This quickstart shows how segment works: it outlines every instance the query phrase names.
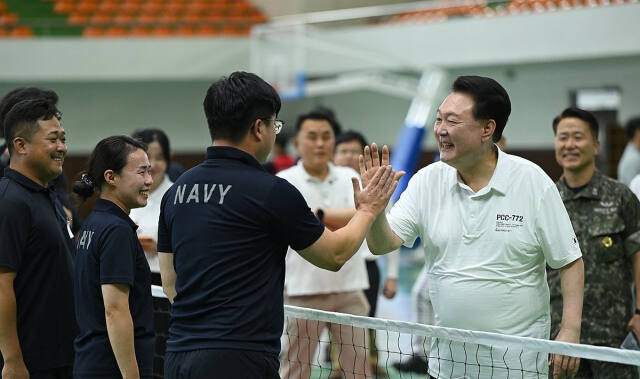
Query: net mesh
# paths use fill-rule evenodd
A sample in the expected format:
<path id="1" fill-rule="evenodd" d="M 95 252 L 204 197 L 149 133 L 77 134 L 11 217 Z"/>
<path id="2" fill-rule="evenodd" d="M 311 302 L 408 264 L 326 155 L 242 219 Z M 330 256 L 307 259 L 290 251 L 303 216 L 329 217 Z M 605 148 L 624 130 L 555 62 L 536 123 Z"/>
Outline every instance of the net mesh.
<path id="1" fill-rule="evenodd" d="M 587 345 L 570 344 L 561 342 L 442 327 L 329 312 L 292 306 L 285 306 L 285 323 L 282 338 L 281 368 L 280 372 L 281 378 L 374 378 L 378 377 L 401 378 L 461 378 L 548 378 L 550 369 L 548 362 L 551 353 L 581 358 L 581 367 L 577 378 L 638 378 L 639 351 Z M 164 297 L 161 288 L 154 286 L 153 296 Z M 428 367 L 412 364 L 417 361 L 428 362 Z"/>

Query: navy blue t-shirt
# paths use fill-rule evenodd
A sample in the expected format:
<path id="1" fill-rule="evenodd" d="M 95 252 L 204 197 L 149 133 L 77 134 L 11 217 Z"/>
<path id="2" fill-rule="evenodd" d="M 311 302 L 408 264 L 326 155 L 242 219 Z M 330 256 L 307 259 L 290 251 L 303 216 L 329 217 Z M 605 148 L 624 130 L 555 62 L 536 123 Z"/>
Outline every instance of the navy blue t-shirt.
<path id="1" fill-rule="evenodd" d="M 15 170 L 6 167 L 4 172 L 5 176 L 0 179 L 0 266 L 8 268 L 17 273 L 13 284 L 16 300 L 18 338 L 26 367 L 31 372 L 73 365 L 73 341 L 77 332 L 73 308 L 73 263 L 71 253 L 72 239 L 67 230 L 67 219 L 61 204 L 52 188 L 45 188 Z M 3 361 L 0 355 L 0 369 Z"/>
<path id="2" fill-rule="evenodd" d="M 109 339 L 106 325 L 104 301 L 101 288 L 102 284 L 126 284 L 130 286 L 129 299 L 129 309 L 133 320 L 135 352 L 139 370 L 141 376 L 153 376 L 153 358 L 155 338 L 153 323 L 153 312 L 151 292 L 151 273 L 142 248 L 136 234 L 137 225 L 115 203 L 102 199 L 98 199 L 92 212 L 86 220 L 77 238 L 76 247 L 75 280 L 75 308 L 80 332 L 75 341 L 75 354 L 74 377 L 119 377 L 120 373 Z"/>
<path id="3" fill-rule="evenodd" d="M 174 266 L 177 274 L 176 287 L 177 294 L 172 305 L 167 351 L 174 352 L 204 349 L 237 349 L 278 353 L 284 321 L 283 292 L 286 254 L 288 245 L 297 250 L 305 249 L 320 238 L 325 228 L 314 216 L 300 193 L 285 180 L 267 173 L 255 158 L 240 150 L 229 147 L 208 147 L 206 161 L 184 173 L 165 194 L 162 201 L 158 232 L 158 252 L 174 253 Z"/>

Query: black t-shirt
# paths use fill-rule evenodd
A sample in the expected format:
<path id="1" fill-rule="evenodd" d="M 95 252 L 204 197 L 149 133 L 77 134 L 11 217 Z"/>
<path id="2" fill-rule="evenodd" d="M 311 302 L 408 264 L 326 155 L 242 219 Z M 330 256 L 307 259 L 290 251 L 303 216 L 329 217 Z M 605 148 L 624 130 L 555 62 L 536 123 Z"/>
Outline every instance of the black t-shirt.
<path id="1" fill-rule="evenodd" d="M 55 192 L 50 188 L 45 188 L 14 170 L 6 168 L 4 172 L 5 176 L 0 179 L 0 266 L 8 268 L 16 272 L 14 283 L 17 311 L 17 330 L 24 361 L 29 371 L 34 371 L 73 365 L 73 340 L 77 332 L 73 308 L 73 263 L 69 248 L 72 239 L 67 230 L 66 216 Z"/>
<path id="2" fill-rule="evenodd" d="M 133 322 L 135 352 L 139 370 L 141 376 L 153 376 L 153 359 L 155 336 L 153 325 L 153 312 L 151 292 L 151 273 L 142 248 L 136 234 L 137 226 L 116 204 L 103 199 L 98 199 L 92 212 L 87 219 L 78 235 L 76 244 L 75 283 L 76 315 L 80 332 L 75 342 L 76 354 L 75 358 L 74 375 L 81 377 L 98 375 L 119 377 L 120 373 L 108 336 L 106 325 L 104 301 L 101 288 L 102 284 L 126 284 L 130 286 L 129 299 L 129 308 Z"/>
<path id="3" fill-rule="evenodd" d="M 174 266 L 177 274 L 176 289 L 177 293 L 172 307 L 167 351 L 172 352 L 206 349 L 238 349 L 278 353 L 284 320 L 283 309 L 283 291 L 286 253 L 289 245 L 296 250 L 307 248 L 322 235 L 324 228 L 314 216 L 300 193 L 285 180 L 267 173 L 254 157 L 232 147 L 208 147 L 206 161 L 181 175 L 163 197 L 158 230 L 158 252 L 174 253 Z"/>

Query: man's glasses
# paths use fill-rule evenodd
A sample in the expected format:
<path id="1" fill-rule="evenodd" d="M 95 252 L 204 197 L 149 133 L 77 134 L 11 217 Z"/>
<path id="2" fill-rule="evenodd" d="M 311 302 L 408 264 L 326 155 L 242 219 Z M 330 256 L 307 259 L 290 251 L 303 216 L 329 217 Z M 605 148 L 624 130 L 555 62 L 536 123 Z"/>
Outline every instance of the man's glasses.
<path id="1" fill-rule="evenodd" d="M 274 120 L 268 118 L 264 118 L 260 120 L 267 121 L 273 121 L 274 123 L 274 128 L 275 134 L 279 134 L 283 127 L 285 123 L 284 121 L 276 119 Z"/>

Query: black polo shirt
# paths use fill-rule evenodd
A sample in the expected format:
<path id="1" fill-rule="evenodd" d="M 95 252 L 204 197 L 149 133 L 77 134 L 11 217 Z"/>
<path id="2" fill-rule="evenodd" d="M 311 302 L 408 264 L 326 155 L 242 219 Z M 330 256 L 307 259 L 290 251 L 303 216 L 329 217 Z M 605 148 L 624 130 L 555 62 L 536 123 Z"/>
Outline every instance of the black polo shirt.
<path id="1" fill-rule="evenodd" d="M 153 325 L 153 312 L 151 290 L 151 273 L 142 248 L 136 234 L 137 226 L 122 209 L 110 201 L 98 199 L 92 212 L 87 219 L 78 235 L 76 244 L 75 283 L 76 315 L 80 331 L 75 343 L 76 351 L 74 373 L 75 377 L 119 377 L 120 373 L 109 339 L 106 326 L 104 301 L 101 288 L 102 284 L 126 284 L 130 286 L 129 299 L 129 308 L 133 322 L 135 353 L 141 377 L 153 375 L 153 359 L 155 336 Z"/>
<path id="2" fill-rule="evenodd" d="M 73 365 L 73 340 L 76 334 L 76 328 L 73 307 L 73 264 L 69 248 L 71 237 L 67 231 L 66 216 L 55 192 L 50 188 L 45 188 L 14 170 L 6 168 L 4 172 L 5 176 L 0 179 L 0 266 L 8 268 L 16 272 L 14 287 L 17 309 L 17 330 L 25 364 L 29 372 Z"/>
<path id="3" fill-rule="evenodd" d="M 284 320 L 283 311 L 283 291 L 286 253 L 289 245 L 296 250 L 307 248 L 322 235 L 324 228 L 314 216 L 300 193 L 285 180 L 267 173 L 255 158 L 244 152 L 230 147 L 208 147 L 206 161 L 184 173 L 165 194 L 162 201 L 158 232 L 158 251 L 174 253 L 174 265 L 177 275 L 176 287 L 177 295 L 172 306 L 167 351 L 174 352 L 202 349 L 237 349 L 278 353 Z"/>

